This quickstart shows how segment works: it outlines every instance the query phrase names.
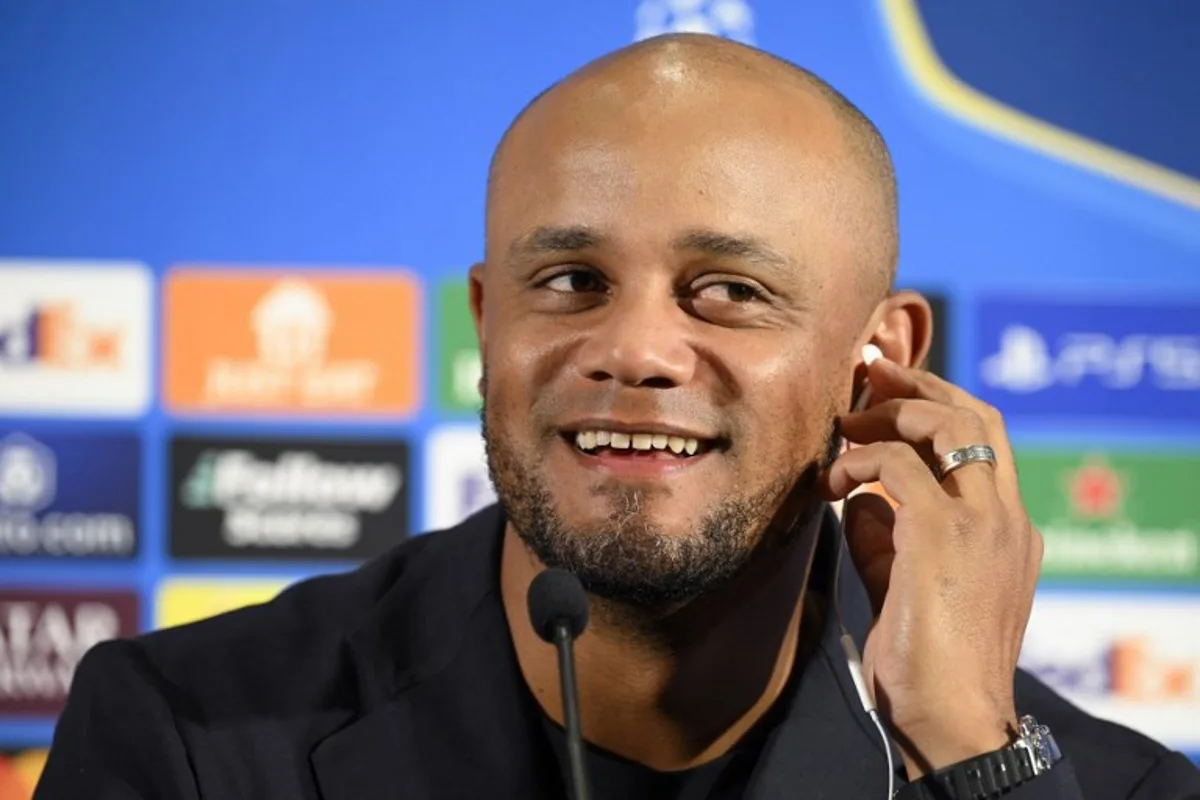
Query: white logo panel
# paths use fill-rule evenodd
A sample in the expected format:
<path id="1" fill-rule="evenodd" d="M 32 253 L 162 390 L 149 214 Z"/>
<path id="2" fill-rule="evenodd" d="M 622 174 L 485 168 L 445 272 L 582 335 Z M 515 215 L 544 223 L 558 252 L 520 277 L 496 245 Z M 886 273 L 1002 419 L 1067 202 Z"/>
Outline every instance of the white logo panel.
<path id="1" fill-rule="evenodd" d="M 146 266 L 133 263 L 0 260 L 0 412 L 19 415 L 88 413 L 103 416 L 136 416 L 148 406 L 150 395 L 152 277 Z"/>
<path id="2" fill-rule="evenodd" d="M 437 530 L 453 526 L 480 509 L 496 501 L 496 496 L 488 474 L 484 443 L 478 426 L 463 425 L 438 427 L 427 440 L 425 454 L 426 503 L 425 510 L 427 530 Z"/>
<path id="3" fill-rule="evenodd" d="M 1151 596 L 1100 594 L 1041 594 L 1037 597 L 1021 654 L 1020 665 L 1090 714 L 1128 726 L 1179 750 L 1200 749 L 1200 626 L 1200 596 Z"/>

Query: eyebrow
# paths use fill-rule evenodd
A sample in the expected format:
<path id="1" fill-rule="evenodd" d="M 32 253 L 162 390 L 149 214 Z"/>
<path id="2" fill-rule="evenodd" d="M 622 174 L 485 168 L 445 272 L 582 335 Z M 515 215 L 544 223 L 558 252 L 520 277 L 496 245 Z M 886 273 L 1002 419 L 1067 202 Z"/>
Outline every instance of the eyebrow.
<path id="1" fill-rule="evenodd" d="M 675 250 L 696 252 L 716 258 L 736 259 L 755 264 L 785 275 L 794 275 L 796 266 L 794 260 L 771 247 L 758 238 L 724 233 L 709 229 L 695 229 L 678 236 L 673 243 Z M 541 226 L 514 241 L 508 249 L 509 257 L 515 259 L 538 255 L 575 252 L 603 247 L 611 242 L 610 238 L 585 225 Z"/>
<path id="2" fill-rule="evenodd" d="M 509 246 L 509 256 L 513 257 L 566 252 L 572 252 L 599 247 L 607 243 L 608 238 L 583 225 L 572 226 L 543 226 L 516 240 Z"/>
<path id="3" fill-rule="evenodd" d="M 675 243 L 676 249 L 694 251 L 717 258 L 737 259 L 765 267 L 777 271 L 794 274 L 795 261 L 755 237 L 725 234 L 716 231 L 699 229 L 689 232 L 678 238 Z"/>

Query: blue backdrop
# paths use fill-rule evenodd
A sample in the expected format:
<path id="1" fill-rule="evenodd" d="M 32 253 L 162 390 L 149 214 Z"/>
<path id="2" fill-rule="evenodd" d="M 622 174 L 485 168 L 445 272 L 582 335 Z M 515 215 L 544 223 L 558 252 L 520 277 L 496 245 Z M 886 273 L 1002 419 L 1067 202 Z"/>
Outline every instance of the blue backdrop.
<path id="1" fill-rule="evenodd" d="M 169 526 L 178 490 L 169 485 L 171 436 L 309 441 L 402 439 L 408 443 L 404 489 L 412 535 L 486 500 L 471 453 L 472 408 L 443 399 L 437 388 L 470 368 L 453 361 L 465 317 L 440 304 L 481 253 L 485 172 L 492 149 L 514 113 L 548 84 L 600 54 L 658 30 L 706 30 L 756 44 L 822 74 L 875 120 L 893 149 L 901 191 L 901 283 L 943 296 L 947 376 L 1007 410 L 1013 439 L 1032 456 L 1135 458 L 1089 489 L 1121 493 L 1117 505 L 1071 500 L 1086 523 L 1168 528 L 1181 536 L 1182 581 L 1079 569 L 1060 582 L 1049 575 L 1041 591 L 1052 601 L 1084 590 L 1090 606 L 1047 606 L 1047 620 L 1074 626 L 1154 597 L 1194 621 L 1200 600 L 1200 500 L 1194 495 L 1150 501 L 1138 494 L 1137 459 L 1160 457 L 1200 478 L 1200 104 L 1195 102 L 1200 5 L 1179 0 L 964 3 L 947 0 L 888 0 L 824 3 L 783 0 L 521 0 L 426 3 L 28 3 L 0 0 L 0 260 L 0 433 L 29 435 L 56 453 L 52 469 L 17 448 L 0 465 L 0 514 L 34 516 L 39 477 L 57 470 L 57 509 L 125 513 L 139 529 L 133 557 L 54 557 L 0 550 L 0 587 L 8 592 L 118 587 L 138 594 L 142 630 L 165 622 L 158 604 L 164 578 L 248 576 L 290 579 L 351 564 L 337 558 L 172 558 Z M 416 397 L 377 413 L 277 413 L 213 406 L 200 415 L 163 401 L 174 351 L 164 346 L 166 278 L 182 263 L 224 274 L 312 269 L 320 281 L 341 275 L 408 275 L 420 296 L 419 311 L 394 324 L 414 328 L 406 359 Z M 106 321 L 94 293 L 69 300 L 95 317 L 81 327 L 55 303 L 75 290 L 66 263 L 102 273 L 108 261 L 144 265 L 153 287 L 145 314 L 145 365 L 145 403 L 129 377 L 127 399 L 89 407 L 88 384 L 28 377 L 67 357 L 34 358 L 21 336 L 84 331 L 93 364 L 105 359 L 105 325 L 125 325 L 133 311 Z M 1200 681 L 1200 634 L 1193 623 L 1153 641 L 1192 682 L 1148 700 L 1125 697 L 1114 679 L 1077 698 L 1200 755 Z M 54 714 L 8 713 L 0 690 L 0 749 L 37 748 L 50 740 Z M 177 357 L 194 360 L 249 314 L 215 305 L 209 321 L 187 329 Z M 105 470 L 126 476 L 110 510 L 87 506 Z M 1104 649 L 1137 631 L 1100 625 L 1088 646 Z M 466 431 L 463 439 L 437 467 L 430 441 Z M 140 454 L 109 447 L 113 437 L 137 436 Z M 314 529 L 354 522 L 328 515 L 310 520 Z M 121 341 L 136 349 L 141 335 L 134 324 Z M 1037 653 L 1052 676 L 1055 653 Z M 336 314 L 336 289 L 320 284 Z"/>

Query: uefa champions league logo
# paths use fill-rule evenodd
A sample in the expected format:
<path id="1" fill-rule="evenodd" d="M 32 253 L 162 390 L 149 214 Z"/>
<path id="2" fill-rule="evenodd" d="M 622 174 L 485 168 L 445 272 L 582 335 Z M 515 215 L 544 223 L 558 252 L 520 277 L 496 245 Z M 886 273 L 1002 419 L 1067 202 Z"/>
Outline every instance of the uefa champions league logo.
<path id="1" fill-rule="evenodd" d="M 635 41 L 667 33 L 688 32 L 718 35 L 749 45 L 754 45 L 754 14 L 746 0 L 642 0 L 636 11 Z"/>
<path id="2" fill-rule="evenodd" d="M 53 500 L 56 489 L 56 475 L 54 454 L 40 443 L 24 435 L 13 434 L 0 441 L 0 509 L 12 509 L 32 513 L 46 506 Z"/>

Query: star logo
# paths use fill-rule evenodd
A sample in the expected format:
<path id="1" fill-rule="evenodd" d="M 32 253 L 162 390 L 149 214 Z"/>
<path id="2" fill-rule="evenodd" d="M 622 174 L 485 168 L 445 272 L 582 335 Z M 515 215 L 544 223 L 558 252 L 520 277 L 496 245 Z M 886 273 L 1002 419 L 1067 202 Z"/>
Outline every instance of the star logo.
<path id="1" fill-rule="evenodd" d="M 1124 499 L 1125 485 L 1120 475 L 1115 471 L 1101 457 L 1094 457 L 1086 460 L 1068 479 L 1068 491 L 1073 509 L 1080 516 L 1095 519 L 1106 519 L 1112 517 L 1119 509 Z"/>

